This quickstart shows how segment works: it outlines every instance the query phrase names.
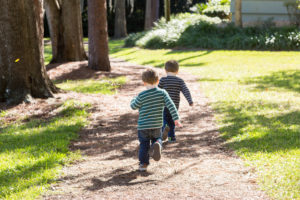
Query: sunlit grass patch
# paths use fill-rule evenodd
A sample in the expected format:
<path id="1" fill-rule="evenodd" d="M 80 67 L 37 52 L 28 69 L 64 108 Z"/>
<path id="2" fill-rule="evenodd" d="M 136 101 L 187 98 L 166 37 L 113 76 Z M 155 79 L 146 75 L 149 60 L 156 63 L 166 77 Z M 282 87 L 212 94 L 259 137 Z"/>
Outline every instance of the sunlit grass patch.
<path id="1" fill-rule="evenodd" d="M 259 177 L 258 181 L 260 185 L 272 198 L 285 200 L 289 199 L 300 199 L 300 95 L 299 90 L 300 52 L 241 51 L 174 50 L 168 49 L 155 50 L 132 48 L 121 48 L 121 42 L 118 49 L 117 42 L 111 55 L 134 63 L 162 67 L 165 62 L 171 59 L 176 59 L 180 65 L 180 71 L 186 71 L 198 76 L 200 90 L 208 96 L 215 111 L 215 115 L 222 135 L 230 147 L 234 149 L 240 157 L 244 159 L 247 165 L 254 167 Z"/>
<path id="2" fill-rule="evenodd" d="M 40 194 L 46 190 L 50 183 L 55 181 L 62 166 L 69 163 L 81 157 L 79 152 L 70 152 L 69 147 L 70 141 L 78 137 L 78 132 L 83 126 L 87 124 L 87 118 L 88 114 L 86 110 L 90 105 L 73 101 L 67 101 L 57 109 L 56 115 L 50 119 L 45 120 L 37 119 L 26 119 L 30 121 L 22 123 L 21 121 L 2 126 L 0 130 L 0 199 L 36 199 Z"/>
<path id="3" fill-rule="evenodd" d="M 52 50 L 51 45 L 45 45 L 44 48 L 44 57 L 45 61 L 44 59 L 45 65 L 49 64 L 52 58 Z"/>
<path id="4" fill-rule="evenodd" d="M 122 77 L 112 78 L 104 78 L 100 80 L 89 79 L 81 80 L 68 80 L 61 83 L 55 84 L 60 88 L 61 88 L 65 90 L 78 92 L 80 93 L 99 94 L 99 93 L 104 94 L 114 94 L 116 93 L 118 88 L 119 88 L 124 84 L 126 83 L 126 77 L 120 76 Z"/>

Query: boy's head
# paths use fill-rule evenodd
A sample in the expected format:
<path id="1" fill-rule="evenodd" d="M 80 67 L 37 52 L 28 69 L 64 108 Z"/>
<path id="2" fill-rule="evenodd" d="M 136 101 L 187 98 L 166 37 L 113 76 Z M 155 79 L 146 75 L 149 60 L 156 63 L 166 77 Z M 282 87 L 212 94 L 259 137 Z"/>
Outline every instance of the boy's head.
<path id="1" fill-rule="evenodd" d="M 170 60 L 165 63 L 165 68 L 166 72 L 168 72 L 177 73 L 179 69 L 179 65 L 177 61 L 173 60 Z"/>
<path id="2" fill-rule="evenodd" d="M 159 77 L 157 72 L 153 69 L 146 69 L 142 74 L 142 78 L 143 82 L 147 84 L 154 85 L 158 83 Z"/>

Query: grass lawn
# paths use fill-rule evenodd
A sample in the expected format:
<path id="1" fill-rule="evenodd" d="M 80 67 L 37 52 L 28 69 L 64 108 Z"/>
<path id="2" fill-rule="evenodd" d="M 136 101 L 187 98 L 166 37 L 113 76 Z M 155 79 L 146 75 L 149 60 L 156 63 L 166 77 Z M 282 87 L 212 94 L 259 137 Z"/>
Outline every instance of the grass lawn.
<path id="1" fill-rule="evenodd" d="M 300 52 L 241 51 L 169 50 L 152 50 L 133 48 L 121 48 L 123 41 L 110 41 L 111 56 L 121 58 L 134 63 L 162 67 L 165 61 L 173 58 L 180 62 L 181 70 L 187 71 L 198 76 L 200 89 L 209 98 L 216 113 L 216 117 L 221 133 L 229 146 L 236 150 L 237 154 L 244 159 L 246 164 L 255 168 L 260 186 L 272 197 L 276 199 L 300 199 L 300 74 Z"/>
<path id="2" fill-rule="evenodd" d="M 104 94 L 114 94 L 118 91 L 116 90 L 121 87 L 121 85 L 125 84 L 126 82 L 126 78 L 122 76 L 121 77 L 113 78 L 106 78 L 99 80 L 89 79 L 72 81 L 74 80 L 69 80 L 59 83 L 55 85 L 62 89 L 69 91 L 73 91 L 81 93 L 86 93 L 95 94 L 99 93 Z"/>
<path id="3" fill-rule="evenodd" d="M 80 157 L 80 152 L 70 152 L 69 147 L 70 141 L 77 138 L 79 129 L 87 124 L 87 118 L 88 114 L 86 110 L 90 105 L 72 101 L 68 101 L 57 107 L 55 116 L 49 120 L 33 119 L 20 119 L 15 122 L 8 124 L 1 122 L 0 127 L 0 199 L 36 199 L 50 184 L 56 180 L 62 166 Z M 6 113 L 1 111 L 1 116 L 4 117 Z"/>

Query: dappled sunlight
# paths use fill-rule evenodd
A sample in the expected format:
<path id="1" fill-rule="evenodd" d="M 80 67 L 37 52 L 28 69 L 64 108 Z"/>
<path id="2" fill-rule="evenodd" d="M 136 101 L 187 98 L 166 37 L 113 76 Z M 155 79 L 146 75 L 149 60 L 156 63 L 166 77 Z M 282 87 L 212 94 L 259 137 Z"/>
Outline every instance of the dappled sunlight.
<path id="1" fill-rule="evenodd" d="M 85 110 L 88 105 L 72 101 L 68 101 L 53 110 L 55 114 L 50 118 L 38 119 L 31 119 L 27 118 L 23 124 L 19 121 L 5 126 L 0 129 L 1 133 L 0 135 L 1 153 L 0 157 L 1 161 L 0 170 L 0 197 L 13 198 L 16 196 L 22 196 L 25 198 L 31 198 L 40 194 L 44 189 L 41 184 L 48 184 L 54 181 L 58 173 L 58 169 L 62 166 L 74 160 L 79 158 L 79 154 L 75 152 L 71 153 L 69 149 L 70 140 L 77 138 L 77 131 L 87 123 L 86 119 L 87 115 Z"/>

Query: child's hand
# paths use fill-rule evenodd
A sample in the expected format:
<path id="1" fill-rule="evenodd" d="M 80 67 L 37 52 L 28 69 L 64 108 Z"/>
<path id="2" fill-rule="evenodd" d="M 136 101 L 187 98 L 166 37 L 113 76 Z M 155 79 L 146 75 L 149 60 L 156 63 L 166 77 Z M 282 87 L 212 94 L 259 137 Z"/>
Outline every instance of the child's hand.
<path id="1" fill-rule="evenodd" d="M 179 127 L 183 127 L 183 126 L 180 122 L 179 120 L 175 120 L 175 122 L 174 120 L 175 126 Z"/>
<path id="2" fill-rule="evenodd" d="M 194 103 L 189 104 L 192 108 L 194 105 Z"/>

